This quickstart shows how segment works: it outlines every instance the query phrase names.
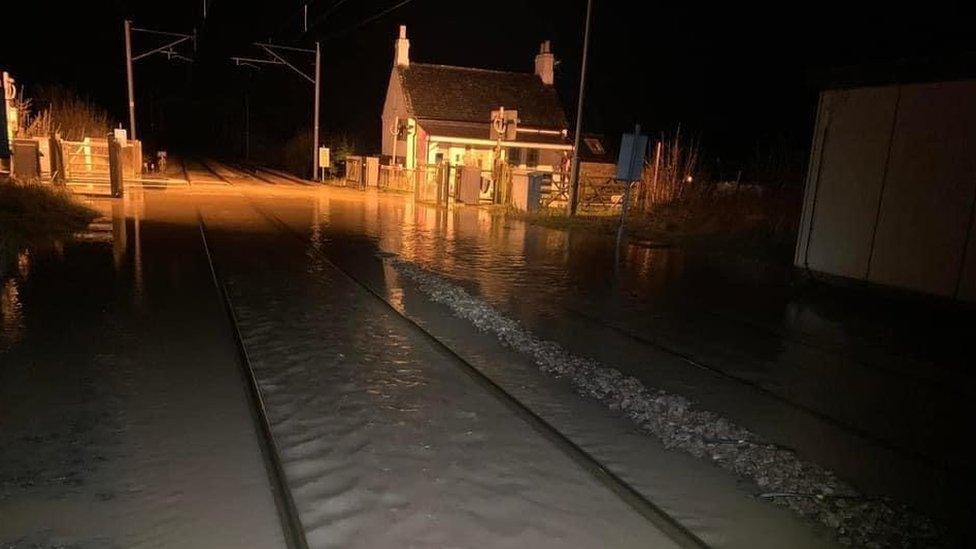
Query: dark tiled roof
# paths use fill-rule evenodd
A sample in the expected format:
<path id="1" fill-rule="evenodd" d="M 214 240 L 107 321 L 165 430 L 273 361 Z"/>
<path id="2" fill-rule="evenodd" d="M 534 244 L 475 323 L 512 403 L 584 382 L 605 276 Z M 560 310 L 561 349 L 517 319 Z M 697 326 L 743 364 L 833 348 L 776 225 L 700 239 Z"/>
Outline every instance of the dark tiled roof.
<path id="1" fill-rule="evenodd" d="M 489 123 L 463 122 L 458 122 L 438 120 L 419 119 L 417 123 L 430 135 L 448 136 L 462 138 L 486 139 L 490 137 Z"/>
<path id="2" fill-rule="evenodd" d="M 411 63 L 409 67 L 398 67 L 396 71 L 414 115 L 419 118 L 476 122 L 488 122 L 491 111 L 503 106 L 508 109 L 517 108 L 521 124 L 525 126 L 560 129 L 567 128 L 566 117 L 555 89 L 551 86 L 545 86 L 534 73 L 520 73 L 416 63 Z"/>

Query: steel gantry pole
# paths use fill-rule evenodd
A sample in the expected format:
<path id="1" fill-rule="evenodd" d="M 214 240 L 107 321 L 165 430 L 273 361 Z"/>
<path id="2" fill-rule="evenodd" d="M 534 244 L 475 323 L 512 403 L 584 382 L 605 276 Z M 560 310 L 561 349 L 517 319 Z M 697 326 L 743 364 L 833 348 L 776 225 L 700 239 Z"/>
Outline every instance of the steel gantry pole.
<path id="1" fill-rule="evenodd" d="M 571 182 L 568 207 L 568 212 L 571 216 L 576 214 L 578 202 L 580 176 L 579 171 L 580 162 L 579 153 L 581 142 L 582 117 L 588 56 L 588 47 L 590 32 L 592 4 L 592 0 L 587 0 L 587 6 L 582 57 L 581 72 L 579 90 L 574 141 L 573 155 L 571 169 Z"/>
<path id="2" fill-rule="evenodd" d="M 127 89 L 129 117 L 129 139 L 137 140 L 134 87 L 134 75 L 133 66 L 136 61 L 155 55 L 164 55 L 169 59 L 175 59 L 185 61 L 192 61 L 192 59 L 177 53 L 176 47 L 185 43 L 192 43 L 196 52 L 196 30 L 191 34 L 132 27 L 132 20 L 124 19 L 124 40 L 126 64 Z M 133 56 L 132 33 L 134 32 L 164 37 L 168 41 L 159 46 Z"/>
<path id="3" fill-rule="evenodd" d="M 129 120 L 129 130 L 130 134 L 129 138 L 134 140 L 137 139 L 136 131 L 133 68 L 132 50 L 131 39 L 131 21 L 127 19 L 124 22 L 124 30 L 126 61 L 128 100 Z"/>
<path id="4" fill-rule="evenodd" d="M 319 176 L 319 155 L 320 109 L 320 91 L 321 69 L 321 43 L 317 41 L 315 48 L 315 65 L 314 92 L 313 137 L 312 151 L 313 161 L 312 180 L 316 180 Z"/>

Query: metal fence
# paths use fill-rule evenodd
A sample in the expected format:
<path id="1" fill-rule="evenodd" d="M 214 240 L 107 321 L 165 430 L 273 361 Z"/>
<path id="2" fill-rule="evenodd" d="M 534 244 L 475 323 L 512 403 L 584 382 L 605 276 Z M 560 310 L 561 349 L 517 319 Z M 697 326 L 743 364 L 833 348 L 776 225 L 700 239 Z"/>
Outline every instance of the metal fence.
<path id="1" fill-rule="evenodd" d="M 443 183 L 447 166 L 429 165 L 420 166 L 415 168 L 405 168 L 398 166 L 389 166 L 385 165 L 379 167 L 378 188 L 385 190 L 414 193 L 419 200 L 428 201 L 436 201 L 439 187 Z"/>
<path id="2" fill-rule="evenodd" d="M 400 166 L 379 165 L 376 186 L 381 190 L 413 193 L 417 201 L 433 203 L 446 203 L 452 194 L 457 192 L 460 169 L 446 164 L 426 165 L 408 169 Z M 581 176 L 578 210 L 586 212 L 595 212 L 620 209 L 627 185 L 611 177 L 595 177 L 585 175 Z M 544 208 L 565 208 L 569 197 L 570 175 L 566 172 L 554 172 L 544 179 L 540 194 L 540 206 Z M 489 170 L 482 173 L 483 184 L 481 189 L 482 201 L 497 201 L 503 203 L 511 203 L 512 169 L 504 169 L 494 173 Z M 344 181 L 347 186 L 362 189 L 366 189 L 366 174 L 365 157 L 349 156 L 346 160 Z M 631 195 L 632 204 L 637 195 Z M 498 192 L 491 192 L 496 187 Z"/>
<path id="3" fill-rule="evenodd" d="M 67 177 L 74 180 L 108 180 L 110 171 L 108 144 L 107 140 L 86 138 L 82 141 L 74 141 L 62 140 L 62 144 L 64 156 L 64 165 Z"/>
<path id="4" fill-rule="evenodd" d="M 621 207 L 627 184 L 611 177 L 596 177 L 583 175 L 580 179 L 578 211 L 587 212 L 594 212 L 618 209 Z M 569 172 L 555 172 L 545 179 L 541 191 L 540 206 L 544 208 L 565 208 L 569 199 L 571 180 Z"/>
<path id="5" fill-rule="evenodd" d="M 384 165 L 379 167 L 378 186 L 381 190 L 386 190 L 408 192 L 414 192 L 416 186 L 417 170 L 411 169 L 407 169 L 397 166 L 388 166 Z"/>
<path id="6" fill-rule="evenodd" d="M 89 138 L 79 141 L 59 140 L 63 154 L 64 169 L 66 178 L 78 181 L 108 181 L 110 174 L 109 145 L 107 138 Z M 120 168 L 122 177 L 128 180 L 138 179 L 142 171 L 142 158 L 141 141 L 129 140 L 120 147 Z"/>
<path id="7" fill-rule="evenodd" d="M 622 205 L 627 187 L 627 183 L 611 178 L 604 177 L 600 178 L 580 177 L 580 191 L 578 207 L 579 211 L 594 211 L 619 209 Z"/>

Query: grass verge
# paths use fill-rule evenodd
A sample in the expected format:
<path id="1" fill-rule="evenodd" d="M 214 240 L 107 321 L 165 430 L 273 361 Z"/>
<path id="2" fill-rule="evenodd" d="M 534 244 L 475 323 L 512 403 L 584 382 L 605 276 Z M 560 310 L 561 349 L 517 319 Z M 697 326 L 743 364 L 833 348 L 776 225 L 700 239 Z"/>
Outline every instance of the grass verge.
<path id="1" fill-rule="evenodd" d="M 792 194 L 768 192 L 764 195 L 755 193 L 712 194 L 706 198 L 694 196 L 667 204 L 659 204 L 629 216 L 625 224 L 626 235 L 632 243 L 656 247 L 669 247 L 713 253 L 728 253 L 772 262 L 787 263 L 791 261 L 796 236 L 799 206 L 798 199 Z M 494 212 L 507 217 L 554 229 L 615 235 L 619 224 L 619 211 L 589 212 L 569 218 L 562 209 L 550 209 L 529 213 L 509 208 L 497 208 Z"/>
<path id="2" fill-rule="evenodd" d="M 82 229 L 98 216 L 95 211 L 80 203 L 66 190 L 42 185 L 20 185 L 8 180 L 0 180 L 0 256 L 41 241 L 68 236 Z"/>

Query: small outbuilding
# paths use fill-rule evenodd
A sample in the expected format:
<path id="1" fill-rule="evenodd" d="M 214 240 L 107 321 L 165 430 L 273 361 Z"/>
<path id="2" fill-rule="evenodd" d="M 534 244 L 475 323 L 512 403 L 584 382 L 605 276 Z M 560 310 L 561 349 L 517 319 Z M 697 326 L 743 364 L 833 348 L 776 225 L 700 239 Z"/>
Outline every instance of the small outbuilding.
<path id="1" fill-rule="evenodd" d="M 820 97 L 795 257 L 795 265 L 818 272 L 964 301 L 976 302 L 976 148 L 976 79 L 825 90 Z"/>

